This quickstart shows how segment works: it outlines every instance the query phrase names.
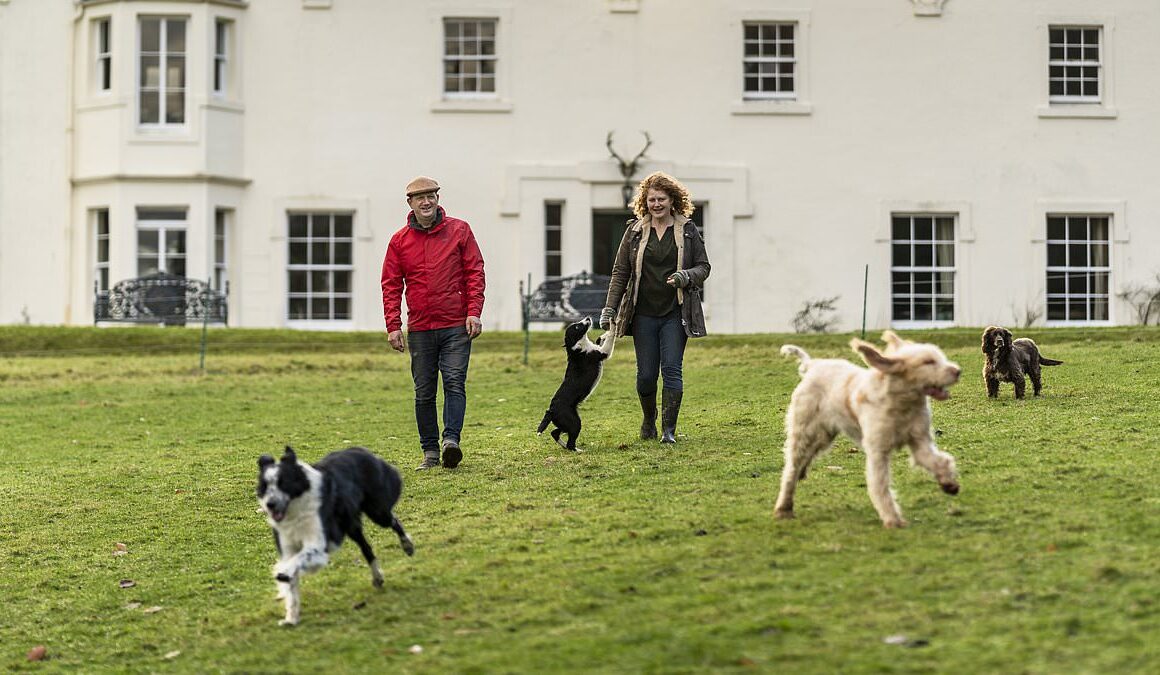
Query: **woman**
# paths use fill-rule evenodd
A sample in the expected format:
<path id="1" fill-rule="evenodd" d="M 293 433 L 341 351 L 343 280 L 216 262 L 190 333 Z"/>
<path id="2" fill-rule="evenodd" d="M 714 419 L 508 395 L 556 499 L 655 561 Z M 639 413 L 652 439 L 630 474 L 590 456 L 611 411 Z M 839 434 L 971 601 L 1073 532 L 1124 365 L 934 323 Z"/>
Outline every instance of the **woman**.
<path id="1" fill-rule="evenodd" d="M 633 335 L 637 361 L 637 390 L 643 414 L 640 439 L 656 439 L 656 394 L 658 373 L 662 378 L 661 443 L 675 443 L 676 424 L 683 396 L 682 363 L 687 338 L 704 336 L 706 332 L 701 300 L 701 288 L 711 269 L 700 232 L 688 217 L 694 209 L 688 190 L 676 179 L 662 172 L 654 172 L 639 183 L 632 205 L 636 218 L 629 223 L 615 258 L 605 306 L 601 312 L 600 326 L 606 329 L 615 322 L 617 336 Z"/>

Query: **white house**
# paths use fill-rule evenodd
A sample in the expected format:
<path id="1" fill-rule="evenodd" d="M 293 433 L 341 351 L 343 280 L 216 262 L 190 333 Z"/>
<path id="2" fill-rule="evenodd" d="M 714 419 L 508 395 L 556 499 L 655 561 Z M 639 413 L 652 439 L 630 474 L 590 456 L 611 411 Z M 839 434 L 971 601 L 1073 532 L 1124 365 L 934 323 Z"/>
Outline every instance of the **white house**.
<path id="1" fill-rule="evenodd" d="M 488 264 L 487 329 L 520 326 L 519 283 L 584 270 L 607 271 L 625 218 L 622 175 L 604 142 L 630 160 L 652 139 L 633 181 L 658 168 L 679 177 L 692 191 L 714 269 L 704 292 L 710 332 L 785 331 L 806 301 L 836 296 L 838 328 L 858 327 L 865 283 L 869 327 L 971 326 L 1022 321 L 1030 314 L 1046 325 L 1134 323 L 1134 307 L 1116 294 L 1155 281 L 1160 268 L 1160 3 L 1153 0 L 154 0 L 0 0 L 0 323 L 91 324 L 95 290 L 160 269 L 230 287 L 230 326 L 381 329 L 380 266 L 386 243 L 407 213 L 402 187 L 417 173 L 438 177 L 446 210 L 471 222 Z"/>

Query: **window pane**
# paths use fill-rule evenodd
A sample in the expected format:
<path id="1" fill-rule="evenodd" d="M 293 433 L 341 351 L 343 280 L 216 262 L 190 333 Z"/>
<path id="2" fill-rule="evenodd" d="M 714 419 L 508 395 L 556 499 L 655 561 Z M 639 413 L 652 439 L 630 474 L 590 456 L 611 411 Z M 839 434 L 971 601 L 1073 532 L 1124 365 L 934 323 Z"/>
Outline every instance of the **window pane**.
<path id="1" fill-rule="evenodd" d="M 334 309 L 334 313 L 333 318 L 337 320 L 350 320 L 350 300 L 348 297 L 336 296 L 333 301 Z"/>
<path id="2" fill-rule="evenodd" d="M 1049 273 L 1047 277 L 1047 294 L 1063 294 L 1066 290 L 1066 274 L 1062 273 Z"/>
<path id="3" fill-rule="evenodd" d="M 1047 239 L 1061 239 L 1065 238 L 1066 228 L 1066 222 L 1064 218 L 1058 217 L 1048 216 L 1047 221 Z"/>
<path id="4" fill-rule="evenodd" d="M 916 241 L 928 241 L 932 239 L 933 233 L 933 223 L 931 217 L 914 217 L 914 237 Z"/>
<path id="5" fill-rule="evenodd" d="M 352 264 L 352 244 L 348 242 L 335 242 L 333 246 L 334 257 L 333 264 L 340 265 L 348 265 Z"/>
<path id="6" fill-rule="evenodd" d="M 144 257 L 138 256 L 138 276 L 145 276 L 157 273 L 159 271 L 158 260 L 156 257 Z"/>
<path id="7" fill-rule="evenodd" d="M 318 214 L 311 215 L 311 236 L 315 238 L 328 238 L 330 235 L 330 217 L 326 215 Z"/>
<path id="8" fill-rule="evenodd" d="M 549 251 L 557 251 L 561 250 L 561 232 L 557 229 L 550 229 L 545 232 L 546 241 L 545 242 L 545 248 Z"/>
<path id="9" fill-rule="evenodd" d="M 144 52 L 158 52 L 160 49 L 160 19 L 141 19 L 141 50 Z"/>
<path id="10" fill-rule="evenodd" d="M 1060 321 L 1066 319 L 1066 306 L 1063 300 L 1058 298 L 1053 299 L 1049 297 L 1047 304 L 1047 319 L 1053 321 Z"/>
<path id="11" fill-rule="evenodd" d="M 174 275 L 183 277 L 186 276 L 186 269 L 184 257 L 179 257 L 177 258 L 167 258 L 166 269 L 167 273 Z"/>
<path id="12" fill-rule="evenodd" d="M 949 296 L 953 296 L 954 292 L 954 274 L 951 272 L 939 272 L 934 275 L 935 279 L 935 293 L 940 295 Z"/>
<path id="13" fill-rule="evenodd" d="M 913 274 L 914 292 L 915 296 L 924 295 L 931 295 L 933 291 L 933 275 L 929 273 L 917 273 Z"/>
<path id="14" fill-rule="evenodd" d="M 892 275 L 892 294 L 896 296 L 901 295 L 909 295 L 911 292 L 911 274 L 903 272 L 894 272 Z"/>
<path id="15" fill-rule="evenodd" d="M 1108 255 L 1108 244 L 1091 244 L 1089 251 L 1089 265 L 1093 267 L 1103 267 L 1108 266 L 1109 262 Z"/>
<path id="16" fill-rule="evenodd" d="M 334 216 L 334 236 L 337 238 L 348 238 L 352 237 L 353 228 L 352 223 L 352 216 L 348 214 L 343 214 Z"/>
<path id="17" fill-rule="evenodd" d="M 933 318 L 932 305 L 931 299 L 927 298 L 921 298 L 915 297 L 913 305 L 913 320 L 922 321 L 928 321 Z"/>
<path id="18" fill-rule="evenodd" d="M 1087 240 L 1087 217 L 1068 217 L 1068 238 L 1072 240 Z"/>
<path id="19" fill-rule="evenodd" d="M 561 276 L 561 257 L 557 254 L 553 254 L 546 256 L 546 275 L 550 277 L 557 277 Z"/>
<path id="20" fill-rule="evenodd" d="M 1068 244 L 1068 265 L 1074 267 L 1078 266 L 1082 267 L 1087 265 L 1087 248 L 1085 244 Z"/>
<path id="21" fill-rule="evenodd" d="M 175 92 L 166 95 L 166 123 L 184 123 L 184 92 Z"/>
<path id="22" fill-rule="evenodd" d="M 1047 249 L 1047 266 L 1056 267 L 1066 266 L 1066 247 L 1061 244 L 1048 244 Z"/>
<path id="23" fill-rule="evenodd" d="M 183 53 L 185 50 L 185 21 L 176 19 L 169 19 L 166 21 L 167 37 L 167 53 L 172 54 Z"/>
<path id="24" fill-rule="evenodd" d="M 328 297 L 321 298 L 315 297 L 310 299 L 310 319 L 321 319 L 325 320 L 330 318 L 330 301 Z"/>
<path id="25" fill-rule="evenodd" d="M 292 214 L 289 219 L 289 236 L 293 238 L 302 238 L 307 236 L 307 216 L 303 214 Z"/>
<path id="26" fill-rule="evenodd" d="M 290 298 L 288 314 L 290 319 L 295 320 L 304 320 L 308 318 L 306 310 L 307 306 L 307 302 L 305 298 Z"/>
<path id="27" fill-rule="evenodd" d="M 935 246 L 936 254 L 935 266 L 942 267 L 950 267 L 954 266 L 954 244 L 939 244 Z"/>
<path id="28" fill-rule="evenodd" d="M 304 265 L 308 263 L 307 254 L 307 244 L 304 242 L 291 242 L 289 246 L 289 263 L 292 265 Z"/>
<path id="29" fill-rule="evenodd" d="M 289 273 L 289 289 L 291 293 L 306 293 L 308 289 L 307 284 L 307 272 L 299 270 L 291 270 Z"/>
<path id="30" fill-rule="evenodd" d="M 314 271 L 310 273 L 310 289 L 312 293 L 324 293 L 332 291 L 330 283 L 330 273 L 326 271 Z"/>
<path id="31" fill-rule="evenodd" d="M 185 232 L 178 230 L 167 230 L 165 238 L 166 242 L 165 251 L 169 254 L 185 254 Z"/>
<path id="32" fill-rule="evenodd" d="M 330 245 L 326 242 L 312 242 L 310 248 L 310 263 L 314 265 L 324 265 L 330 263 Z"/>
<path id="33" fill-rule="evenodd" d="M 939 217 L 935 219 L 935 239 L 941 241 L 954 241 L 954 219 L 949 217 Z"/>
<path id="34" fill-rule="evenodd" d="M 338 293 L 351 293 L 351 273 L 344 271 L 334 271 L 331 278 L 334 286 L 334 291 Z"/>
<path id="35" fill-rule="evenodd" d="M 138 256 L 150 256 L 155 258 L 159 252 L 159 232 L 155 230 L 138 230 Z"/>
<path id="36" fill-rule="evenodd" d="M 156 56 L 141 56 L 141 67 L 140 86 L 145 87 L 156 88 L 160 86 L 160 58 Z"/>
<path id="37" fill-rule="evenodd" d="M 1105 217 L 1094 217 L 1090 219 L 1090 239 L 1093 241 L 1107 241 L 1109 238 L 1109 219 Z"/>
<path id="38" fill-rule="evenodd" d="M 908 240 L 910 237 L 910 219 L 905 217 L 896 216 L 892 218 L 892 239 L 897 240 Z"/>
<path id="39" fill-rule="evenodd" d="M 892 244 L 892 264 L 895 266 L 905 267 L 911 265 L 910 248 L 910 244 Z"/>
<path id="40" fill-rule="evenodd" d="M 906 301 L 898 302 L 897 301 L 892 304 L 892 319 L 896 321 L 903 321 L 911 319 L 910 303 Z"/>
<path id="41" fill-rule="evenodd" d="M 915 267 L 928 267 L 933 265 L 933 247 L 930 245 L 920 245 L 916 244 L 914 247 L 914 253 L 915 259 L 913 263 Z"/>

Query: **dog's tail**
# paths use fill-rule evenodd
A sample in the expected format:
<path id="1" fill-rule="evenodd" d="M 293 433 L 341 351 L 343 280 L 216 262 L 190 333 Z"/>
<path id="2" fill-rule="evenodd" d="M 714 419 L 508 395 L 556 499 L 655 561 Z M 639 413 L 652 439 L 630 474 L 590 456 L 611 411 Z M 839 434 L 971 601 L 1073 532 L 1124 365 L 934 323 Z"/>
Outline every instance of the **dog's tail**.
<path id="1" fill-rule="evenodd" d="M 1062 365 L 1064 362 L 1060 360 L 1051 359 L 1044 357 L 1040 354 L 1040 365 L 1045 366 L 1053 366 Z"/>
<path id="2" fill-rule="evenodd" d="M 545 431 L 551 421 L 551 410 L 546 410 L 545 415 L 540 423 L 536 433 L 541 434 Z"/>
<path id="3" fill-rule="evenodd" d="M 796 345 L 786 344 L 781 347 L 780 352 L 784 357 L 796 357 L 801 362 L 798 369 L 799 375 L 805 375 L 812 360 L 808 353 Z"/>

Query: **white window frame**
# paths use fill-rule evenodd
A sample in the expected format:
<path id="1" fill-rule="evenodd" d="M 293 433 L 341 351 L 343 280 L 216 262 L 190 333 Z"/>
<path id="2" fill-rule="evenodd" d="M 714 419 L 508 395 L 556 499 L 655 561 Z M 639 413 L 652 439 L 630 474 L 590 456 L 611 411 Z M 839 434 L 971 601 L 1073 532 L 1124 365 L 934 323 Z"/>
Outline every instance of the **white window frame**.
<path id="1" fill-rule="evenodd" d="M 219 207 L 214 210 L 214 226 L 211 250 L 211 268 L 212 272 L 211 285 L 215 290 L 226 292 L 229 286 L 230 236 L 233 229 L 234 215 L 234 209 Z"/>
<path id="2" fill-rule="evenodd" d="M 809 10 L 766 10 L 762 11 L 747 11 L 735 13 L 733 22 L 738 40 L 737 44 L 738 62 L 741 68 L 739 75 L 735 77 L 736 102 L 731 106 L 731 113 L 735 115 L 812 115 L 813 106 L 810 96 L 810 52 L 811 14 Z M 745 89 L 744 64 L 748 62 L 745 53 L 745 27 L 753 24 L 794 24 L 794 91 L 792 97 L 780 95 L 766 96 L 753 94 Z"/>
<path id="3" fill-rule="evenodd" d="M 544 251 L 544 280 L 550 280 L 559 279 L 563 274 L 563 227 L 565 202 L 561 200 L 545 200 L 544 205 L 544 234 L 545 238 Z M 550 248 L 548 240 L 551 232 L 556 232 L 556 237 L 558 244 L 556 249 Z M 550 273 L 551 262 L 554 258 L 559 273 L 554 275 Z M 551 209 L 556 209 L 556 222 L 552 223 L 549 214 Z"/>
<path id="4" fill-rule="evenodd" d="M 898 329 L 954 326 L 959 317 L 960 308 L 959 295 L 960 281 L 958 271 L 960 260 L 960 214 L 956 212 L 930 211 L 901 211 L 891 213 L 890 222 L 891 229 L 890 248 L 890 282 L 891 286 L 889 312 L 891 326 Z M 931 302 L 931 319 L 913 319 L 915 299 L 929 298 Z M 915 221 L 919 218 L 931 218 L 931 239 L 915 239 Z M 914 293 L 914 274 L 932 274 L 932 285 L 929 293 Z M 920 266 L 915 264 L 915 245 L 930 246 L 932 255 L 930 265 Z M 909 300 L 911 319 L 894 319 L 894 305 L 901 296 Z M 897 239 L 892 232 L 895 218 L 905 218 L 909 220 L 909 238 Z M 938 245 L 951 245 L 954 263 L 950 265 L 937 265 L 937 249 Z M 894 246 L 909 245 L 909 265 L 895 265 Z M 910 288 L 906 294 L 895 293 L 894 278 L 896 274 L 909 274 Z M 951 274 L 952 291 L 948 294 L 937 292 L 937 276 L 941 274 Z M 939 238 L 937 220 L 950 218 L 952 230 L 950 239 Z M 948 297 L 951 308 L 952 319 L 937 319 L 937 306 L 945 304 Z M 945 302 L 938 302 L 941 297 Z"/>
<path id="5" fill-rule="evenodd" d="M 1074 211 L 1053 211 L 1046 213 L 1042 225 L 1044 233 L 1045 274 L 1044 315 L 1048 326 L 1084 325 L 1110 325 L 1113 314 L 1113 266 L 1115 217 L 1113 213 L 1101 211 L 1078 212 Z M 1071 275 L 1087 275 L 1087 291 L 1078 294 L 1065 289 L 1063 293 L 1052 293 L 1046 282 L 1054 275 L 1064 275 L 1065 280 Z M 1080 319 L 1069 317 L 1051 319 L 1049 308 L 1052 298 L 1061 298 L 1065 305 L 1065 315 L 1070 313 L 1070 301 L 1081 298 L 1085 305 L 1085 312 L 1089 318 Z M 1107 238 L 1102 240 L 1091 239 L 1091 221 L 1094 217 L 1107 220 Z M 1100 244 L 1106 247 L 1107 265 L 1090 265 L 1092 244 Z M 1073 240 L 1070 235 L 1072 218 L 1085 219 L 1086 238 Z M 1070 264 L 1071 247 L 1082 243 L 1088 259 L 1082 264 Z M 1065 265 L 1051 265 L 1049 251 L 1052 246 L 1064 246 Z M 1052 238 L 1049 224 L 1051 219 L 1064 218 L 1064 239 Z M 1092 275 L 1106 274 L 1105 289 L 1104 293 L 1092 293 L 1091 288 Z M 1106 312 L 1106 318 L 1090 319 L 1093 303 L 1102 297 Z"/>
<path id="6" fill-rule="evenodd" d="M 1036 110 L 1038 117 L 1046 119 L 1055 118 L 1117 118 L 1115 75 L 1115 19 L 1111 15 L 1088 15 L 1039 15 L 1036 22 L 1039 41 L 1041 84 L 1040 103 Z M 1051 30 L 1060 28 L 1094 28 L 1099 30 L 1100 49 L 1099 68 L 1099 100 L 1083 97 L 1052 96 L 1050 88 L 1051 68 L 1060 63 L 1051 59 Z"/>
<path id="7" fill-rule="evenodd" d="M 797 100 L 797 40 L 798 28 L 796 22 L 745 21 L 743 25 L 743 55 L 742 60 L 743 96 L 744 100 Z M 761 89 L 761 82 L 770 77 L 778 81 L 777 88 L 781 85 L 780 80 L 787 76 L 782 71 L 782 66 L 790 66 L 789 75 L 792 85 L 790 89 L 768 91 Z M 783 31 L 788 28 L 790 32 L 789 41 L 793 54 L 789 56 L 781 56 L 779 46 L 787 42 L 783 38 Z M 751 65 L 760 68 L 765 65 L 773 65 L 775 74 L 763 73 L 753 76 L 748 71 Z M 771 56 L 763 55 L 748 55 L 750 44 L 757 46 L 759 52 L 764 52 L 772 46 L 777 54 Z M 777 34 L 772 41 L 766 40 L 762 37 L 768 28 Z M 747 82 L 751 79 L 756 79 L 759 85 L 757 90 L 749 89 Z M 758 36 L 755 41 L 749 38 L 750 29 L 756 29 Z"/>
<path id="8" fill-rule="evenodd" d="M 110 290 L 111 284 L 110 273 L 111 237 L 109 211 L 107 207 L 90 209 L 92 226 L 93 242 L 94 278 L 96 289 L 99 293 L 106 293 Z"/>
<path id="9" fill-rule="evenodd" d="M 158 246 L 157 251 L 157 271 L 162 273 L 178 274 L 169 268 L 170 258 L 182 260 L 185 268 L 178 276 L 188 276 L 189 249 L 188 232 L 189 209 L 185 206 L 138 206 L 136 210 L 135 244 L 136 276 L 146 276 L 141 267 L 142 252 L 140 246 L 140 233 L 146 231 L 157 231 Z M 165 248 L 169 233 L 180 233 L 182 245 L 180 253 L 170 256 Z M 151 212 L 167 212 L 183 212 L 183 218 L 143 218 L 141 214 Z"/>
<path id="10" fill-rule="evenodd" d="M 113 78 L 112 47 L 112 22 L 109 16 L 94 18 L 92 35 L 94 56 L 94 71 L 93 76 L 94 90 L 99 93 L 107 93 L 111 91 Z"/>
<path id="11" fill-rule="evenodd" d="M 228 96 L 232 89 L 232 79 L 233 70 L 232 59 L 234 48 L 235 22 L 231 19 L 216 16 L 213 23 L 214 29 L 213 36 L 213 66 L 211 74 L 211 92 L 220 99 Z"/>
<path id="12" fill-rule="evenodd" d="M 444 75 L 441 84 L 443 98 L 450 99 L 496 99 L 498 95 L 498 68 L 499 20 L 494 17 L 468 17 L 448 16 L 443 18 L 443 57 Z M 446 84 L 446 67 L 449 62 L 464 64 L 474 63 L 478 65 L 475 77 L 477 81 L 476 89 L 468 91 L 449 91 Z M 490 55 L 479 53 L 478 48 L 476 54 L 465 54 L 465 47 L 472 39 L 481 47 L 485 39 L 490 39 L 492 50 Z M 480 90 L 480 83 L 484 77 L 483 70 L 484 64 L 491 64 L 492 91 Z M 463 37 L 463 31 L 469 24 L 473 26 L 477 34 L 471 38 Z M 458 44 L 460 53 L 453 55 L 448 53 L 448 45 L 453 42 Z M 451 38 L 448 33 L 451 24 L 456 24 L 458 35 Z M 480 33 L 489 24 L 492 34 L 490 38 L 483 37 Z M 458 78 L 461 85 L 468 76 L 461 75 Z"/>
<path id="13" fill-rule="evenodd" d="M 285 311 L 287 325 L 293 327 L 315 327 L 322 326 L 340 328 L 352 325 L 355 308 L 355 271 L 356 213 L 346 210 L 311 209 L 307 210 L 287 210 L 286 215 L 287 252 Z M 317 239 L 314 235 L 315 218 L 327 218 L 329 233 L 325 240 L 328 244 L 330 260 L 317 263 L 309 258 L 313 255 L 313 245 Z M 326 297 L 329 307 L 329 318 L 313 318 L 309 316 L 313 300 Z M 345 264 L 334 263 L 334 246 L 339 243 L 348 243 L 350 250 L 350 262 Z M 312 273 L 326 272 L 331 283 L 330 288 L 324 291 L 314 291 Z M 347 218 L 350 224 L 350 233 L 343 238 L 335 235 L 335 219 L 340 216 Z M 344 273 L 348 275 L 347 292 L 335 291 L 333 280 L 334 273 Z M 292 300 L 306 300 L 306 318 L 294 317 L 291 308 Z M 297 217 L 306 217 L 306 236 L 294 236 L 292 220 Z M 295 244 L 305 244 L 307 259 L 304 263 L 293 262 L 292 251 Z M 347 317 L 335 319 L 335 299 L 344 298 L 347 303 Z M 296 291 L 291 276 L 297 272 L 305 272 L 306 290 Z"/>
<path id="14" fill-rule="evenodd" d="M 158 15 L 142 15 L 138 17 L 137 63 L 138 75 L 136 81 L 136 100 L 135 104 L 139 127 L 150 129 L 164 129 L 185 128 L 188 122 L 189 96 L 189 55 L 190 21 L 188 16 Z M 183 84 L 179 87 L 169 87 L 169 75 L 168 24 L 175 21 L 184 23 L 185 41 L 185 51 L 180 53 L 183 65 L 181 77 Z M 158 81 L 156 87 L 145 87 L 142 82 L 144 77 L 144 61 L 146 57 L 143 47 L 145 21 L 159 21 L 158 50 L 155 54 L 158 59 Z M 143 121 L 141 99 L 146 90 L 155 91 L 158 98 L 158 120 L 154 122 Z M 181 122 L 168 122 L 167 94 L 181 92 L 182 99 Z"/>
<path id="15" fill-rule="evenodd" d="M 510 113 L 514 108 L 509 96 L 509 70 L 513 52 L 509 27 L 512 27 L 512 8 L 506 5 L 477 4 L 444 5 L 430 2 L 428 12 L 431 27 L 432 63 L 439 65 L 432 82 L 433 100 L 429 110 L 434 113 Z M 444 82 L 446 50 L 445 45 L 445 25 L 446 20 L 487 20 L 495 22 L 495 91 L 483 93 L 445 92 Z"/>
<path id="16" fill-rule="evenodd" d="M 1103 64 L 1102 60 L 1103 28 L 1097 25 L 1076 26 L 1068 25 L 1051 25 L 1049 29 L 1049 73 L 1049 92 L 1048 99 L 1050 103 L 1067 103 L 1097 104 L 1101 102 Z M 1078 95 L 1066 94 L 1051 94 L 1050 86 L 1060 78 L 1066 84 L 1070 81 L 1066 74 L 1068 69 L 1095 69 L 1095 94 L 1091 95 L 1082 93 Z M 1092 47 L 1087 42 L 1088 34 L 1093 32 L 1097 38 L 1094 47 L 1096 52 L 1094 60 L 1086 58 L 1086 52 Z M 1078 47 L 1084 54 L 1078 59 L 1069 59 L 1067 55 L 1070 47 Z M 1081 42 L 1077 45 L 1068 41 L 1078 31 Z M 1052 77 L 1054 69 L 1063 69 L 1064 73 L 1062 78 Z M 1061 58 L 1052 58 L 1058 48 L 1064 52 Z M 1061 33 L 1062 43 L 1056 42 L 1055 33 Z M 1091 81 L 1081 75 L 1080 82 Z"/>

